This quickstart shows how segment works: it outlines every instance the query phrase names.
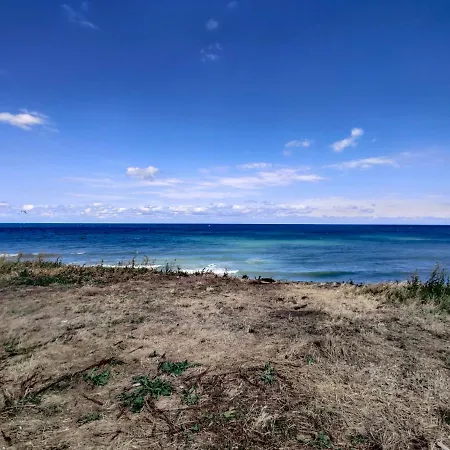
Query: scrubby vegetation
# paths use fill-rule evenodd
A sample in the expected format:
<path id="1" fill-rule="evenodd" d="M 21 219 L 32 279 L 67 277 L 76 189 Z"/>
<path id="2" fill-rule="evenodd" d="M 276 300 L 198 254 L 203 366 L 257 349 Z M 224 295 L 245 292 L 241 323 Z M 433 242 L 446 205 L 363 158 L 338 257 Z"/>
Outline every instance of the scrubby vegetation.
<path id="1" fill-rule="evenodd" d="M 450 313 L 450 279 L 449 272 L 437 265 L 426 280 L 421 280 L 417 273 L 411 276 L 411 278 L 405 282 L 392 284 L 367 285 L 362 287 L 362 292 L 385 296 L 388 300 L 397 303 L 411 303 L 416 302 L 422 304 L 426 304 L 435 307 L 444 312 Z"/>

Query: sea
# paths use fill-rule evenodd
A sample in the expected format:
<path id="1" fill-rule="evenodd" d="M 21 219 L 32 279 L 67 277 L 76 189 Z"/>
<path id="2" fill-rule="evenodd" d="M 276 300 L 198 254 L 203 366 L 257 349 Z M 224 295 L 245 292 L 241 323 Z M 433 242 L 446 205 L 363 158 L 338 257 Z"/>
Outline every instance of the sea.
<path id="1" fill-rule="evenodd" d="M 193 272 L 203 270 L 223 275 L 258 277 L 271 277 L 281 280 L 310 281 L 322 282 L 330 281 L 376 282 L 405 280 L 417 271 L 421 277 L 427 277 L 438 263 L 443 268 L 450 268 L 450 226 L 366 225 L 317 225 L 159 224 L 0 224 L 0 257 L 8 259 L 32 259 L 37 257 L 82 265 L 129 265 L 155 267 L 163 267 L 168 263 L 171 267 Z"/>

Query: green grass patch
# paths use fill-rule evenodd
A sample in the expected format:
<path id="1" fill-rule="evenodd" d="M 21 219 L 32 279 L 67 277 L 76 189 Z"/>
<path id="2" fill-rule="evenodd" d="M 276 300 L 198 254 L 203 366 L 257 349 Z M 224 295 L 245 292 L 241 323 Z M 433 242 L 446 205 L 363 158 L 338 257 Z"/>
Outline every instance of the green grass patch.
<path id="1" fill-rule="evenodd" d="M 170 396 L 174 389 L 171 384 L 157 377 L 151 379 L 147 376 L 143 375 L 144 376 L 136 376 L 131 379 L 135 388 L 131 391 L 120 393 L 119 398 L 123 406 L 129 409 L 134 413 L 139 413 L 142 409 L 145 403 L 145 400 L 147 396 L 157 399 L 163 396 Z"/>
<path id="2" fill-rule="evenodd" d="M 276 376 L 276 372 L 274 367 L 269 363 L 269 362 L 265 364 L 262 374 L 260 376 L 261 381 L 265 383 L 266 384 L 272 384 L 275 380 Z"/>
<path id="3" fill-rule="evenodd" d="M 108 384 L 110 376 L 110 369 L 104 370 L 106 371 L 101 371 L 97 368 L 93 368 L 91 372 L 83 374 L 83 379 L 87 382 L 95 386 L 104 386 Z"/>
<path id="4" fill-rule="evenodd" d="M 193 363 L 189 363 L 186 359 L 185 361 L 177 362 L 166 361 L 162 362 L 159 366 L 159 370 L 163 373 L 178 376 L 183 374 L 186 370 L 190 368 L 199 366 L 199 364 Z"/>

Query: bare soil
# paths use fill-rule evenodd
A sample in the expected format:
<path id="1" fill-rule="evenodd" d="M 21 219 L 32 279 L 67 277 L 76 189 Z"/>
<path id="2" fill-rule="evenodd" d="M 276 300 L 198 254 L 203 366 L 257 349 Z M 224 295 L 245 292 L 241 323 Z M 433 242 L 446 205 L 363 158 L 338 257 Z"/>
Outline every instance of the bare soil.
<path id="1" fill-rule="evenodd" d="M 144 273 L 126 281 L 119 279 L 103 284 L 32 286 L 5 285 L 0 290 L 0 449 L 246 449 L 440 449 L 450 445 L 450 316 L 425 305 L 391 305 L 383 297 L 351 285 L 272 283 L 208 276 L 181 277 Z M 140 386 L 132 377 L 144 375 L 172 384 L 171 396 L 144 397 L 141 412 L 132 412 L 120 396 Z M 186 361 L 199 364 L 178 375 L 163 373 L 161 363 Z M 91 384 L 88 375 L 110 372 L 104 385 Z"/>

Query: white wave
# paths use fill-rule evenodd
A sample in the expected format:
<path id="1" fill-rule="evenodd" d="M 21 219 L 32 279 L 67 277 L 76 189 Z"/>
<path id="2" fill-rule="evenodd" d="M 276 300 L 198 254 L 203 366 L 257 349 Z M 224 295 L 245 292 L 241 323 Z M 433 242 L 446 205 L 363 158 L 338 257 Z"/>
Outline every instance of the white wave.
<path id="1" fill-rule="evenodd" d="M 1 252 L 0 257 L 5 258 L 16 257 L 20 255 L 17 253 L 2 253 Z"/>
<path id="2" fill-rule="evenodd" d="M 139 264 L 135 264 L 133 267 L 131 263 L 124 263 L 120 264 L 90 264 L 87 266 L 94 267 L 101 266 L 107 268 L 126 268 L 124 267 L 131 268 L 140 269 L 144 268 L 149 269 L 154 269 L 152 270 L 162 267 L 161 265 L 155 264 L 149 265 Z"/>
<path id="3" fill-rule="evenodd" d="M 85 251 L 80 251 L 82 252 L 71 252 L 71 255 L 82 255 L 86 253 Z"/>
<path id="4" fill-rule="evenodd" d="M 205 267 L 196 268 L 192 269 L 183 269 L 182 267 L 181 271 L 189 274 L 202 273 L 208 273 L 215 274 L 221 276 L 227 275 L 231 275 L 235 274 L 239 272 L 238 270 L 231 270 L 224 268 L 219 267 L 215 264 L 210 264 Z"/>
<path id="5" fill-rule="evenodd" d="M 250 264 L 261 264 L 265 262 L 265 260 L 260 258 L 249 258 L 246 262 Z"/>

